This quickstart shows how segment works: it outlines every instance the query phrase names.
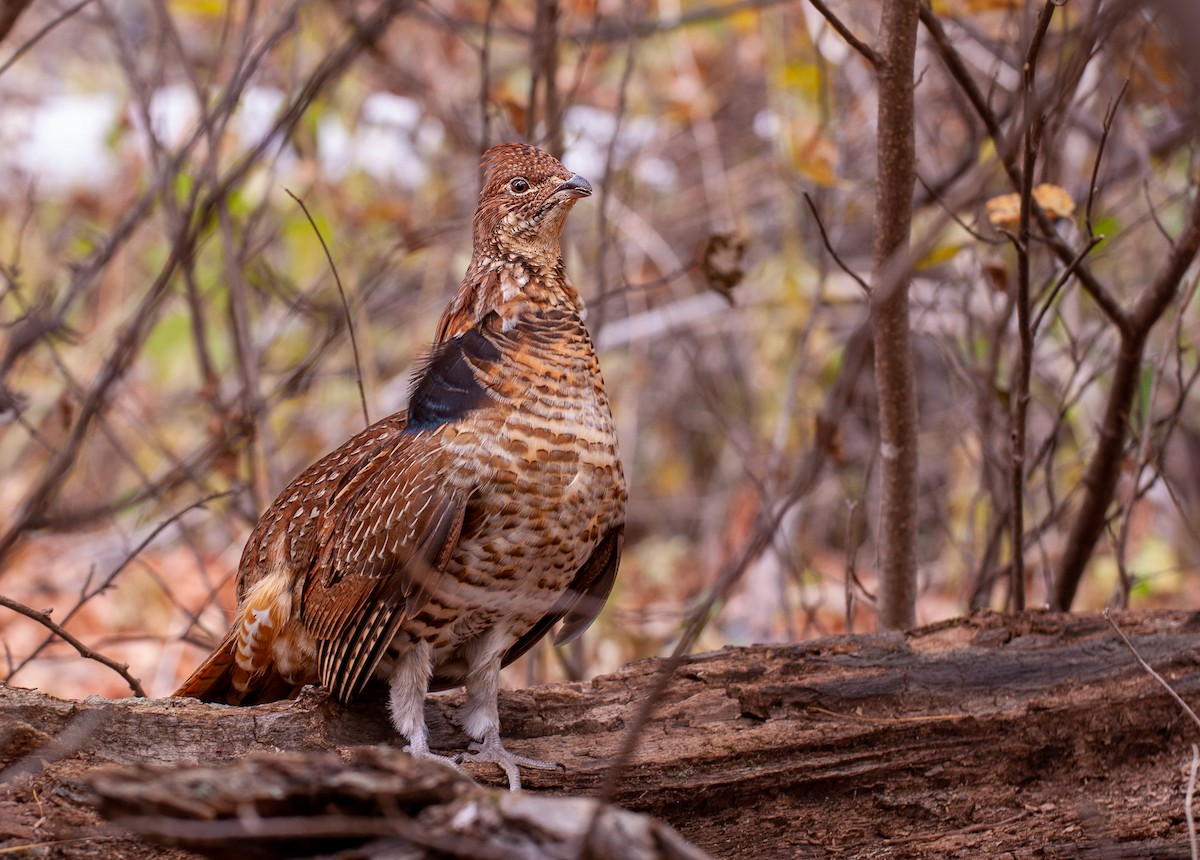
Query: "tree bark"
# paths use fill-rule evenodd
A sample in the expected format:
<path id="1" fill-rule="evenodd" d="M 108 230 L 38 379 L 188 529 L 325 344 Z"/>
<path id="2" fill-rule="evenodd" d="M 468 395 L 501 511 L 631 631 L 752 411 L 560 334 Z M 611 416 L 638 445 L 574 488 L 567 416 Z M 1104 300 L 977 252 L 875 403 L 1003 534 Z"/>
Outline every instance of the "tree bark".
<path id="1" fill-rule="evenodd" d="M 662 820 L 715 857 L 1189 857 L 1183 798 L 1197 727 L 1159 684 L 1140 668 L 1106 621 L 1096 616 L 988 613 L 903 633 L 832 637 L 800 645 L 730 649 L 689 658 L 677 669 L 612 801 Z M 413 801 L 413 785 L 426 779 L 432 792 L 447 791 L 440 765 L 423 761 L 406 781 L 399 753 L 362 753 L 363 744 L 396 743 L 382 700 L 343 708 L 315 690 L 289 702 L 237 709 L 186 700 L 57 700 L 32 691 L 0 688 L 0 848 L 51 840 L 83 839 L 55 848 L 64 857 L 170 857 L 127 831 L 101 824 L 88 803 L 90 782 L 116 820 L 149 834 L 185 835 L 220 814 L 216 798 L 252 775 L 265 796 L 280 773 L 299 782 L 286 797 L 321 797 L 331 784 L 346 793 L 360 784 L 393 786 L 369 792 L 374 804 L 393 800 L 393 818 L 435 800 Z M 563 762 L 564 772 L 525 771 L 528 795 L 590 795 L 602 782 L 626 727 L 662 664 L 651 659 L 586 683 L 554 685 L 502 694 L 503 733 L 515 753 Z M 1117 619 L 1140 654 L 1193 705 L 1200 699 L 1200 612 L 1122 613 Z M 462 693 L 433 695 L 428 708 L 434 750 L 457 753 L 465 743 L 448 718 Z M 254 806 L 258 828 L 316 826 L 296 807 L 278 800 L 276 809 Z M 434 827 L 432 838 L 447 838 L 435 813 L 413 814 L 402 827 Z M 473 775 L 494 787 L 505 783 L 489 766 L 471 767 Z M 346 775 L 330 775 L 330 750 L 350 760 Z M 466 784 L 470 800 L 503 797 Z M 227 780 L 213 774 L 211 762 L 227 762 Z"/>
<path id="2" fill-rule="evenodd" d="M 915 625 L 916 577 L 917 438 L 916 399 L 910 337 L 907 264 L 903 263 L 908 251 L 915 172 L 913 101 L 915 52 L 919 7 L 917 0 L 892 0 L 883 4 L 878 69 L 879 90 L 877 157 L 878 184 L 874 218 L 872 318 L 880 433 L 881 521 L 878 543 L 880 580 L 878 589 L 880 626 L 901 630 Z"/>

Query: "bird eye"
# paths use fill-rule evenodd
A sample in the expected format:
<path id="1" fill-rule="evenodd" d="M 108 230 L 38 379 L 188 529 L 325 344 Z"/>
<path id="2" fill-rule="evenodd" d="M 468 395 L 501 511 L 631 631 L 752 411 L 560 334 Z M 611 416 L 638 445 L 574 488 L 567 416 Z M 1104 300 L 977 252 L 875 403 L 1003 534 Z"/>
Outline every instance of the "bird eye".
<path id="1" fill-rule="evenodd" d="M 522 194 L 528 191 L 530 187 L 528 181 L 523 178 L 515 178 L 510 183 L 510 187 L 513 192 L 518 194 Z"/>

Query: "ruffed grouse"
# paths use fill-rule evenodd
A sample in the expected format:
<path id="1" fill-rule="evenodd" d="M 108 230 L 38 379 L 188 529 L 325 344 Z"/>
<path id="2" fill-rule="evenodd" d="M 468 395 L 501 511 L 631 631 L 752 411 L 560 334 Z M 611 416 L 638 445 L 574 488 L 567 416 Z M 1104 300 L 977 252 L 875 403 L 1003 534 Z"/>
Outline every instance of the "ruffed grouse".
<path id="1" fill-rule="evenodd" d="M 571 642 L 595 619 L 613 586 L 622 544 L 626 491 L 610 409 L 580 297 L 564 273 L 559 239 L 567 213 L 592 187 L 549 155 L 528 145 L 503 145 L 484 153 L 485 179 L 473 222 L 473 256 L 463 281 L 441 317 L 429 356 L 414 376 L 408 408 L 369 427 L 296 477 L 261 517 L 242 554 L 237 583 L 238 607 L 231 631 L 175 695 L 238 704 L 284 698 L 306 683 L 319 682 L 345 703 L 359 693 L 373 673 L 388 680 L 392 721 L 415 755 L 431 757 L 423 705 L 429 690 L 465 684 L 467 694 L 459 722 L 478 747 L 456 759 L 495 762 L 503 768 L 513 789 L 520 788 L 519 766 L 555 767 L 509 753 L 500 741 L 497 697 L 501 668 L 525 652 L 561 620 L 555 643 Z"/>

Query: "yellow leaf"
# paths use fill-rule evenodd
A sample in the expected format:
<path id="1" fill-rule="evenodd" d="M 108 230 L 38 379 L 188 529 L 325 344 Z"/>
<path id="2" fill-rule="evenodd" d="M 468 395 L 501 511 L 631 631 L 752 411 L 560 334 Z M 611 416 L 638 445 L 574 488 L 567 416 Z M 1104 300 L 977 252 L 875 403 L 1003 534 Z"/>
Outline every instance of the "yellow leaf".
<path id="1" fill-rule="evenodd" d="M 791 151 L 792 163 L 798 174 L 823 187 L 832 187 L 836 184 L 837 150 L 836 145 L 824 134 L 819 126 L 797 121 L 788 129 L 788 146 Z"/>
<path id="2" fill-rule="evenodd" d="M 172 10 L 177 13 L 194 17 L 214 19 L 224 16 L 226 11 L 226 5 L 225 0 L 172 0 L 170 5 Z"/>
<path id="3" fill-rule="evenodd" d="M 962 248 L 961 244 L 949 243 L 934 248 L 917 262 L 916 267 L 919 270 L 925 270 L 936 266 L 946 262 L 955 257 Z"/>

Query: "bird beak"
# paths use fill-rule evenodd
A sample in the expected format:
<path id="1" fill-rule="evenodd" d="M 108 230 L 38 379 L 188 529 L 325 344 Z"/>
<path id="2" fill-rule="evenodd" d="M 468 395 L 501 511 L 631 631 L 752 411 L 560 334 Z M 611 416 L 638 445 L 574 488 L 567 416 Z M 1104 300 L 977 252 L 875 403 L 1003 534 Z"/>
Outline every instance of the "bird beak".
<path id="1" fill-rule="evenodd" d="M 589 181 L 575 173 L 571 178 L 557 186 L 554 192 L 555 195 L 562 194 L 570 199 L 577 199 L 590 196 L 592 192 L 592 188 Z"/>

